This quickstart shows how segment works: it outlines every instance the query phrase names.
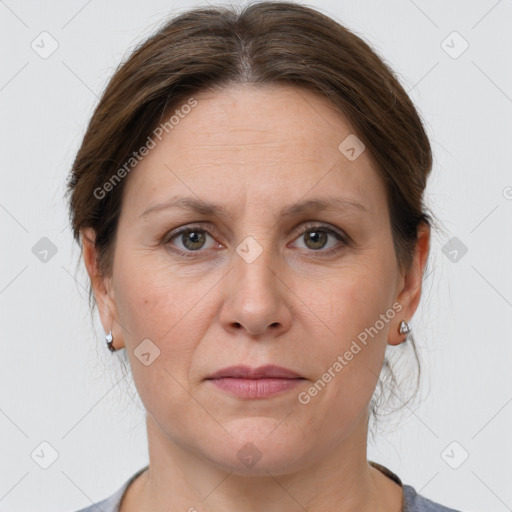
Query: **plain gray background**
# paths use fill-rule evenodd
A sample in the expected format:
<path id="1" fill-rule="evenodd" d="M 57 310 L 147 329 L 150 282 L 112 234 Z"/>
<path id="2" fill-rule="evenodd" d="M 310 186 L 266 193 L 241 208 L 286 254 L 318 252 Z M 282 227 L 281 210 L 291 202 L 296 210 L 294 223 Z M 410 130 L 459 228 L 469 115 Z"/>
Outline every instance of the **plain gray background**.
<path id="1" fill-rule="evenodd" d="M 1 151 L 0 225 L 1 233 L 0 299 L 2 363 L 0 379 L 0 511 L 72 511 L 112 494 L 132 473 L 147 463 L 145 428 L 142 405 L 126 394 L 134 389 L 123 375 L 121 359 L 104 348 L 103 331 L 97 315 L 92 326 L 88 311 L 86 270 L 75 271 L 80 252 L 72 239 L 63 195 L 66 177 L 97 100 L 116 66 L 136 44 L 149 35 L 165 18 L 203 2 L 150 0 L 64 1 L 49 2 L 0 0 L 1 65 L 0 69 Z M 436 160 L 427 193 L 428 205 L 444 223 L 445 234 L 433 233 L 430 269 L 420 307 L 411 323 L 421 354 L 424 375 L 421 404 L 406 409 L 398 426 L 369 446 L 368 457 L 389 467 L 424 496 L 462 511 L 512 511 L 511 429 L 512 421 L 512 342 L 510 332 L 512 313 L 512 163 L 512 72 L 510 62 L 512 47 L 512 0 L 477 0 L 469 1 L 371 0 L 357 1 L 311 0 L 308 4 L 332 16 L 369 42 L 394 69 L 425 120 Z M 59 45 L 49 57 L 32 49 L 43 37 L 46 52 Z M 54 248 L 44 256 L 40 247 Z"/>

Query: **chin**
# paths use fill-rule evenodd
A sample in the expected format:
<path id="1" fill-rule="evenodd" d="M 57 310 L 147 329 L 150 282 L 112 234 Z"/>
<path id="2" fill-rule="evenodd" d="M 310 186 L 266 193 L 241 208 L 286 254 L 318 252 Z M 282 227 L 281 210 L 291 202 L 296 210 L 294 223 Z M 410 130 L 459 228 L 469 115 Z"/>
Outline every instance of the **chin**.
<path id="1" fill-rule="evenodd" d="M 231 437 L 227 433 L 223 443 L 219 439 L 211 440 L 210 449 L 206 456 L 215 463 L 227 471 L 242 475 L 283 475 L 298 470 L 299 466 L 303 466 L 308 451 L 303 431 L 297 425 L 291 426 L 275 418 L 263 417 L 254 417 L 235 420 L 224 424 Z M 211 451 L 211 447 L 215 447 L 214 452 Z"/>

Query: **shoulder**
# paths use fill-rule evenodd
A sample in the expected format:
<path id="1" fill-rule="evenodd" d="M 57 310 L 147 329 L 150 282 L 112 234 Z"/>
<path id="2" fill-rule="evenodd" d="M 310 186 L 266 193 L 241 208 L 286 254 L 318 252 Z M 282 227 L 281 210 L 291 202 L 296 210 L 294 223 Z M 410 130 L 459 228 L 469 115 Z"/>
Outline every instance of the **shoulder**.
<path id="1" fill-rule="evenodd" d="M 120 499 L 121 495 L 117 500 L 117 492 L 101 501 L 94 503 L 87 507 L 81 509 L 75 512 L 99 512 L 97 511 L 106 512 L 118 512 L 119 508 Z"/>
<path id="2" fill-rule="evenodd" d="M 383 473 L 398 484 L 402 489 L 403 504 L 401 512 L 463 512 L 458 510 L 446 507 L 427 498 L 417 493 L 414 487 L 410 485 L 404 484 L 398 475 L 385 466 L 374 461 L 369 461 L 369 464 Z"/>
<path id="3" fill-rule="evenodd" d="M 90 505 L 75 512 L 119 512 L 120 504 L 125 492 L 130 484 L 143 472 L 149 467 L 145 466 L 131 476 L 112 494 L 106 498 Z"/>
<path id="4" fill-rule="evenodd" d="M 427 498 L 417 493 L 415 489 L 410 485 L 404 484 L 403 487 L 403 500 L 404 500 L 402 512 L 462 512 L 458 510 L 446 507 Z"/>
<path id="5" fill-rule="evenodd" d="M 75 512 L 118 512 L 121 499 L 126 487 L 126 483 L 120 489 L 110 496 L 106 498 L 87 507 L 81 509 Z"/>

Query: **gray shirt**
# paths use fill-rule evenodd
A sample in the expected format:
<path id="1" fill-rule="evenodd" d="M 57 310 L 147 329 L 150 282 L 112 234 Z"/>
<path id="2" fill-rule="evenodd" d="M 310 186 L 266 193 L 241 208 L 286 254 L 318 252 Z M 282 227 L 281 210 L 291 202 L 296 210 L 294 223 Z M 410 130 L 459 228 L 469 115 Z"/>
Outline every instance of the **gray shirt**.
<path id="1" fill-rule="evenodd" d="M 418 494 L 413 487 L 402 483 L 401 479 L 394 473 L 384 466 L 372 461 L 367 462 L 371 465 L 399 484 L 403 489 L 403 506 L 401 512 L 462 512 L 457 510 L 445 507 Z M 119 512 L 120 503 L 127 488 L 136 478 L 148 468 L 147 466 L 139 470 L 126 481 L 115 493 L 101 501 L 100 501 L 76 512 Z"/>

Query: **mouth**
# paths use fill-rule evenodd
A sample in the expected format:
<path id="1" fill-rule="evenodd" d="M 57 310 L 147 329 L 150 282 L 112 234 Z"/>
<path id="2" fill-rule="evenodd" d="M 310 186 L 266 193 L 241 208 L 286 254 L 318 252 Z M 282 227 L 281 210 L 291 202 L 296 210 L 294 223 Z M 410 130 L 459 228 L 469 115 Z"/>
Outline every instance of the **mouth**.
<path id="1" fill-rule="evenodd" d="M 286 392 L 291 390 L 302 383 L 306 379 L 295 372 L 286 368 L 272 365 L 267 365 L 256 368 L 252 368 L 245 366 L 234 366 L 222 369 L 209 376 L 206 380 L 209 381 L 218 389 L 241 398 L 248 398 L 253 399 L 260 398 L 265 398 Z"/>

